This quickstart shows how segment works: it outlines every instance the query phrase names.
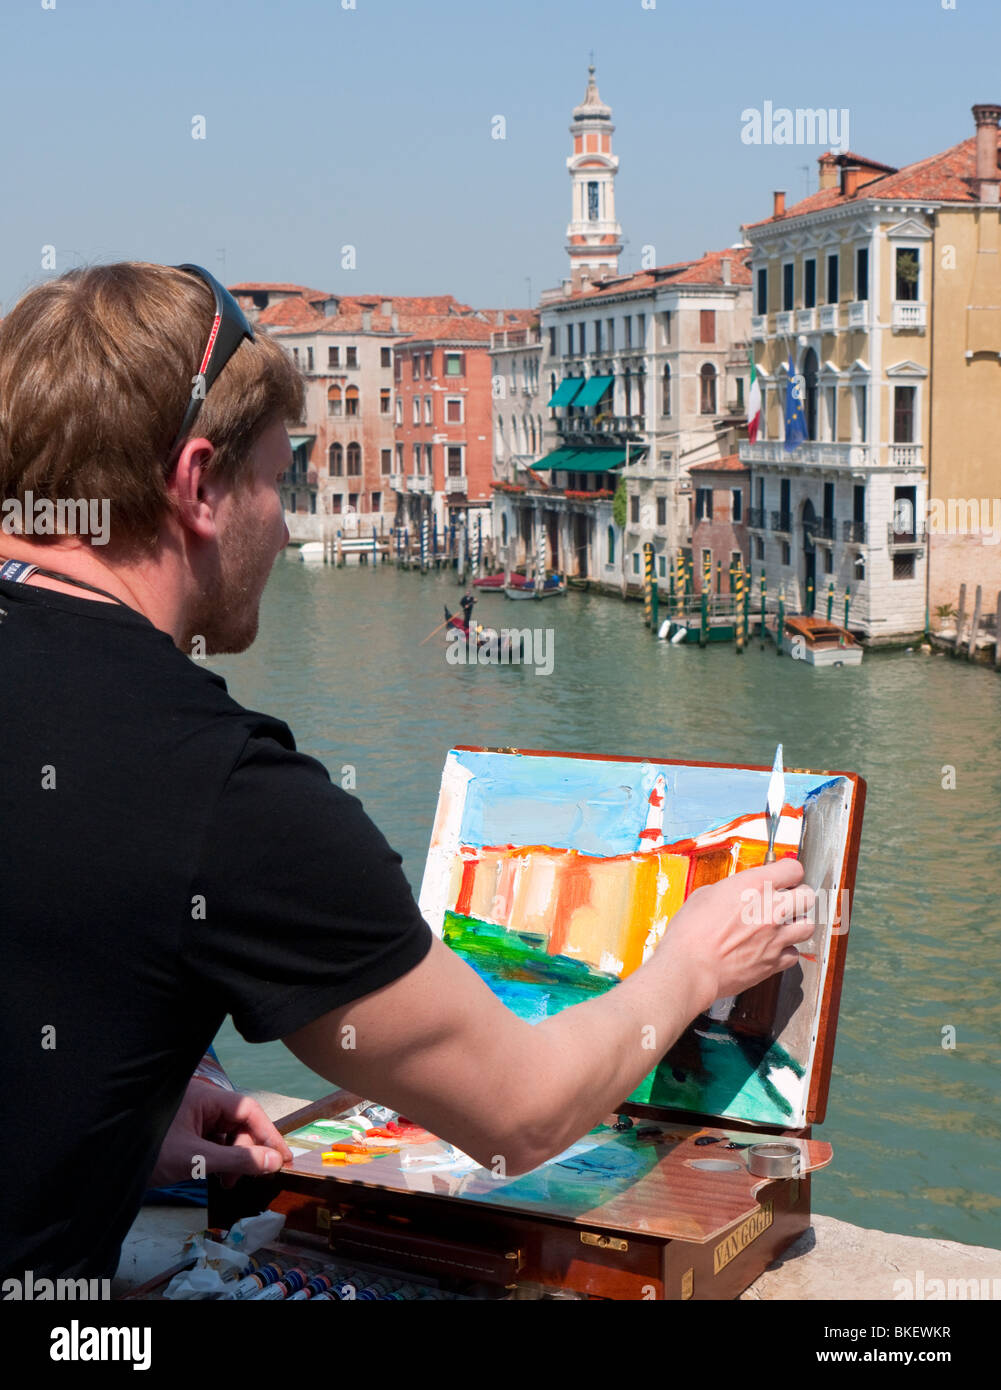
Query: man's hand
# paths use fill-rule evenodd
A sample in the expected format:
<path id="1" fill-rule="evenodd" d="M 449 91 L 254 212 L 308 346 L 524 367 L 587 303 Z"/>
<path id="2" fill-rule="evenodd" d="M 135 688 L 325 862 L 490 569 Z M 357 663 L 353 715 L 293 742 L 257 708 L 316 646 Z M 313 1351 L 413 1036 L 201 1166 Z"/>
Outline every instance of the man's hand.
<path id="1" fill-rule="evenodd" d="M 693 972 L 694 1004 L 704 1011 L 718 998 L 734 995 L 796 964 L 800 958 L 795 944 L 809 939 L 816 929 L 811 911 L 816 895 L 812 889 L 802 884 L 804 866 L 796 859 L 788 857 L 769 864 L 752 868 L 695 890 L 669 923 L 658 955 L 663 963 L 673 959 L 684 963 Z"/>
<path id="2" fill-rule="evenodd" d="M 189 1083 L 177 1113 L 164 1139 L 156 1165 L 149 1181 L 151 1187 L 167 1185 L 212 1173 L 222 1174 L 223 1186 L 231 1186 L 242 1175 L 258 1176 L 273 1172 L 292 1157 L 291 1151 L 260 1105 L 248 1096 L 226 1090 L 205 1081 L 194 1079 Z"/>

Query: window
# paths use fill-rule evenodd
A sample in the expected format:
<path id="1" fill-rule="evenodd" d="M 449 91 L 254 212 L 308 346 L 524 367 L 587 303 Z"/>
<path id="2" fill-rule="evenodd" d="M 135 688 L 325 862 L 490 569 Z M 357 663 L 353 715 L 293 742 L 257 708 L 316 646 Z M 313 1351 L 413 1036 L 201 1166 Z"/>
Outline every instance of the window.
<path id="1" fill-rule="evenodd" d="M 337 416 L 342 414 L 342 396 L 341 387 L 334 385 L 329 388 L 327 393 L 328 409 L 328 415 Z"/>
<path id="2" fill-rule="evenodd" d="M 893 443 L 914 443 L 914 425 L 916 390 L 914 386 L 895 386 L 894 391 L 894 402 Z"/>
<path id="3" fill-rule="evenodd" d="M 594 321 L 595 353 L 602 353 L 602 323 L 601 319 Z"/>
<path id="4" fill-rule="evenodd" d="M 632 384 L 632 377 L 629 368 L 626 368 L 623 375 L 624 401 L 626 418 L 632 415 L 632 400 L 631 396 Z"/>
<path id="5" fill-rule="evenodd" d="M 574 338 L 573 325 L 571 324 L 566 326 L 566 356 L 573 356 L 574 348 Z"/>
<path id="6" fill-rule="evenodd" d="M 421 399 L 419 395 L 414 395 L 412 402 L 412 419 L 414 425 L 420 425 L 420 411 Z"/>
<path id="7" fill-rule="evenodd" d="M 358 365 L 358 351 L 356 346 L 348 346 L 346 349 L 346 366 L 349 368 L 356 368 Z"/>
<path id="8" fill-rule="evenodd" d="M 817 279 L 816 274 L 816 258 L 807 258 L 804 263 L 804 289 L 803 302 L 805 308 L 812 308 L 816 306 Z"/>
<path id="9" fill-rule="evenodd" d="M 662 326 L 662 336 L 663 344 L 670 346 L 672 339 L 672 332 L 671 311 L 664 311 L 661 316 Z"/>
<path id="10" fill-rule="evenodd" d="M 464 354 L 460 352 L 445 352 L 445 370 L 444 374 L 449 377 L 460 377 L 464 376 Z"/>
<path id="11" fill-rule="evenodd" d="M 587 182 L 587 212 L 588 220 L 596 222 L 599 218 L 599 207 L 600 203 L 599 188 L 599 184 L 596 180 Z"/>
<path id="12" fill-rule="evenodd" d="M 343 498 L 342 494 L 338 493 L 331 496 L 331 504 L 332 514 L 339 515 L 342 513 Z"/>
<path id="13" fill-rule="evenodd" d="M 347 452 L 347 476 L 361 476 L 361 450 L 360 445 L 356 442 L 348 443 Z"/>
<path id="14" fill-rule="evenodd" d="M 387 448 L 381 450 L 381 466 L 380 471 L 383 476 L 389 475 L 392 470 L 392 450 Z"/>
<path id="15" fill-rule="evenodd" d="M 895 255 L 895 298 L 899 301 L 913 301 L 918 299 L 919 275 L 919 254 L 917 248 L 897 248 Z"/>
<path id="16" fill-rule="evenodd" d="M 557 329 L 551 326 L 548 331 L 549 333 L 549 356 L 554 357 L 558 354 L 557 335 Z"/>
<path id="17" fill-rule="evenodd" d="M 640 571 L 640 557 L 639 552 L 634 551 L 632 554 L 632 570 L 635 575 L 638 575 Z"/>
<path id="18" fill-rule="evenodd" d="M 420 475 L 422 471 L 421 461 L 422 459 L 422 447 L 420 443 L 413 443 L 413 470 L 415 475 Z"/>
<path id="19" fill-rule="evenodd" d="M 791 311 L 794 306 L 794 264 L 790 262 L 783 265 L 783 311 Z"/>
<path id="20" fill-rule="evenodd" d="M 656 522 L 658 526 L 665 526 L 667 521 L 667 502 L 665 497 L 658 497 L 656 500 Z"/>
<path id="21" fill-rule="evenodd" d="M 415 353 L 411 359 L 412 380 L 418 380 L 420 372 L 420 355 Z"/>
<path id="22" fill-rule="evenodd" d="M 791 557 L 790 544 L 787 540 L 781 543 L 781 562 L 783 566 L 789 566 Z"/>
<path id="23" fill-rule="evenodd" d="M 743 493 L 741 488 L 736 488 L 731 490 L 731 519 L 733 523 L 740 523 L 743 518 Z"/>
<path id="24" fill-rule="evenodd" d="M 865 494 L 866 490 L 864 484 L 856 484 L 853 488 L 853 520 L 858 524 L 864 523 L 865 517 Z"/>
<path id="25" fill-rule="evenodd" d="M 826 438 L 833 442 L 837 440 L 837 386 L 824 387 L 824 392 L 826 419 Z"/>
<path id="26" fill-rule="evenodd" d="M 340 364 L 340 350 L 339 346 L 328 346 L 328 367 L 338 367 Z"/>
<path id="27" fill-rule="evenodd" d="M 833 561 L 833 547 L 824 547 L 824 573 L 829 575 L 833 573 L 834 566 Z"/>
<path id="28" fill-rule="evenodd" d="M 341 444 L 336 442 L 330 445 L 328 452 L 328 462 L 329 472 L 332 477 L 343 475 L 343 450 Z"/>
<path id="29" fill-rule="evenodd" d="M 424 446 L 424 453 L 425 473 L 430 477 L 433 473 L 433 458 L 432 445 L 429 443 Z"/>
<path id="30" fill-rule="evenodd" d="M 863 384 L 854 388 L 853 393 L 855 412 L 855 419 L 854 424 L 856 441 L 865 443 L 867 439 L 867 386 Z"/>
<path id="31" fill-rule="evenodd" d="M 446 423 L 450 423 L 459 424 L 463 423 L 463 399 L 460 397 L 453 397 L 445 399 L 445 417 Z"/>
<path id="32" fill-rule="evenodd" d="M 757 505 L 759 510 L 763 511 L 765 506 L 764 493 L 764 480 L 760 478 L 757 481 Z"/>
<path id="33" fill-rule="evenodd" d="M 755 556 L 758 561 L 763 561 L 764 557 L 764 542 L 762 536 L 755 536 L 754 540 L 755 548 Z"/>
<path id="34" fill-rule="evenodd" d="M 626 315 L 623 320 L 624 330 L 623 328 L 624 342 L 624 346 L 629 349 L 632 345 L 632 316 Z"/>
<path id="35" fill-rule="evenodd" d="M 360 510 L 359 505 L 359 493 L 348 493 L 348 507 L 356 512 Z"/>
<path id="36" fill-rule="evenodd" d="M 761 316 L 768 312 L 768 273 L 767 268 L 763 267 L 757 270 L 756 281 L 756 313 Z"/>
<path id="37" fill-rule="evenodd" d="M 292 352 L 293 360 L 296 366 L 300 365 L 299 364 L 299 351 L 298 347 L 293 347 Z M 294 502 L 294 493 L 292 496 Z"/>
<path id="38" fill-rule="evenodd" d="M 700 373 L 700 413 L 704 415 L 715 415 L 717 408 L 717 374 L 715 368 L 712 364 L 707 363 L 702 366 Z"/>
<path id="39" fill-rule="evenodd" d="M 642 366 L 636 376 L 637 398 L 637 414 L 642 420 L 645 416 L 646 407 L 645 400 L 645 372 Z"/>
<path id="40" fill-rule="evenodd" d="M 502 513 L 501 518 L 501 537 L 502 545 L 506 545 L 508 541 L 508 518 L 506 513 Z"/>
<path id="41" fill-rule="evenodd" d="M 856 286 L 855 297 L 857 301 L 866 301 L 869 297 L 869 247 L 863 247 L 856 250 Z"/>
<path id="42" fill-rule="evenodd" d="M 705 520 L 712 520 L 713 514 L 712 489 L 707 487 L 698 487 L 696 491 L 696 502 L 695 515 L 696 521 Z"/>
<path id="43" fill-rule="evenodd" d="M 314 368 L 314 350 L 312 346 L 308 346 L 306 349 L 307 358 L 306 371 L 312 372 Z"/>
<path id="44" fill-rule="evenodd" d="M 662 388 L 661 411 L 662 415 L 667 416 L 671 415 L 671 372 L 670 365 L 665 363 L 662 376 Z"/>
<path id="45" fill-rule="evenodd" d="M 667 573 L 666 566 L 666 557 L 662 555 L 658 556 L 659 568 L 659 578 L 666 578 Z"/>
<path id="46" fill-rule="evenodd" d="M 402 426 L 403 422 L 403 400 L 401 396 L 397 396 L 396 400 L 395 417 L 395 422 L 397 426 Z"/>
<path id="47" fill-rule="evenodd" d="M 315 492 L 310 494 L 310 510 L 311 514 L 316 514 L 317 508 L 317 497 Z"/>
<path id="48" fill-rule="evenodd" d="M 426 351 L 424 354 L 424 374 L 426 379 L 432 379 L 433 373 L 433 351 Z"/>
<path id="49" fill-rule="evenodd" d="M 834 514 L 835 486 L 833 482 L 825 482 L 823 488 L 823 516 L 825 520 L 832 520 Z"/>
<path id="50" fill-rule="evenodd" d="M 613 525 L 607 526 L 607 546 L 608 564 L 611 565 L 615 563 L 615 533 Z"/>
<path id="51" fill-rule="evenodd" d="M 827 304 L 837 304 L 839 300 L 839 257 L 837 253 L 830 253 L 827 257 L 827 277 L 826 300 Z"/>
<path id="52" fill-rule="evenodd" d="M 915 556 L 913 552 L 897 553 L 893 557 L 893 580 L 900 580 L 913 579 L 915 575 Z"/>
<path id="53" fill-rule="evenodd" d="M 578 351 L 579 355 L 584 355 L 587 351 L 587 336 L 586 332 L 587 326 L 585 322 L 581 322 L 578 326 Z"/>
<path id="54" fill-rule="evenodd" d="M 396 458 L 396 471 L 402 474 L 404 471 L 404 447 L 402 443 L 395 444 Z"/>
<path id="55" fill-rule="evenodd" d="M 428 425 L 433 424 L 433 398 L 427 395 L 424 399 L 424 423 Z"/>
<path id="56" fill-rule="evenodd" d="M 714 310 L 704 310 L 700 310 L 700 343 L 715 343 L 716 339 L 715 322 L 716 315 Z"/>
<path id="57" fill-rule="evenodd" d="M 745 400 L 744 392 L 745 382 L 743 377 L 736 377 L 736 406 L 741 412 L 744 408 Z"/>
<path id="58" fill-rule="evenodd" d="M 398 354 L 394 360 L 394 380 L 398 382 L 402 380 L 402 359 Z"/>
<path id="59" fill-rule="evenodd" d="M 382 508 L 382 492 L 373 492 L 371 496 L 371 512 L 381 512 Z"/>
<path id="60" fill-rule="evenodd" d="M 646 340 L 646 313 L 639 313 L 636 318 L 637 324 L 637 346 L 641 348 L 645 348 Z"/>
<path id="61" fill-rule="evenodd" d="M 382 389 L 380 392 L 380 413 L 387 416 L 391 411 L 391 391 L 388 389 Z"/>
<path id="62" fill-rule="evenodd" d="M 630 523 L 634 525 L 638 525 L 640 517 L 640 510 L 639 497 L 635 495 L 630 497 Z"/>
<path id="63" fill-rule="evenodd" d="M 615 323 L 614 319 L 610 318 L 606 320 L 608 344 L 608 353 L 614 353 L 615 349 Z"/>
<path id="64" fill-rule="evenodd" d="M 345 414 L 348 416 L 357 416 L 359 413 L 359 391 L 356 386 L 350 385 L 345 390 Z"/>
<path id="65" fill-rule="evenodd" d="M 458 446 L 449 446 L 447 449 L 447 473 L 449 477 L 461 477 L 463 472 L 462 459 L 463 449 Z"/>
<path id="66" fill-rule="evenodd" d="M 382 346 L 380 352 L 380 359 L 382 368 L 389 368 L 392 364 L 392 351 L 390 347 Z"/>

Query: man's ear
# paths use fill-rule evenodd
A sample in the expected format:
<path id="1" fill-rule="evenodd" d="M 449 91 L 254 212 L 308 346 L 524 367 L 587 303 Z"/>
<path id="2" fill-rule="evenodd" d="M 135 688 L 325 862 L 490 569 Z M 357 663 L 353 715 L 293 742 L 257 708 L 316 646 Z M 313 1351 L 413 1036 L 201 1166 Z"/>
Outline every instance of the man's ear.
<path id="1" fill-rule="evenodd" d="M 202 540 L 212 540 L 217 536 L 216 514 L 221 499 L 227 489 L 222 482 L 207 475 L 209 462 L 215 453 L 214 446 L 206 439 L 197 437 L 185 443 L 174 469 L 167 481 L 167 491 L 172 501 L 175 514 L 181 525 Z"/>

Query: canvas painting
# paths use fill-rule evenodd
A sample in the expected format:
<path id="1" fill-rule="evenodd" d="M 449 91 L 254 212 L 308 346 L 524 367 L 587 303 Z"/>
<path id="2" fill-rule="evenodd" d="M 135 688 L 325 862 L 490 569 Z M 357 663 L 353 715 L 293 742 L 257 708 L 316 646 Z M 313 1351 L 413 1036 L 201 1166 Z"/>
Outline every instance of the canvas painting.
<path id="1" fill-rule="evenodd" d="M 765 861 L 768 770 L 507 750 L 455 748 L 446 761 L 419 902 L 427 921 L 513 1011 L 532 1023 L 613 987 L 651 956 L 677 910 L 695 888 Z M 818 897 L 814 937 L 802 945 L 800 964 L 736 998 L 718 999 L 655 1064 L 629 1101 L 789 1128 L 804 1125 L 832 929 L 837 927 L 853 790 L 850 778 L 823 773 L 789 772 L 775 849 L 777 856 L 799 854 Z"/>

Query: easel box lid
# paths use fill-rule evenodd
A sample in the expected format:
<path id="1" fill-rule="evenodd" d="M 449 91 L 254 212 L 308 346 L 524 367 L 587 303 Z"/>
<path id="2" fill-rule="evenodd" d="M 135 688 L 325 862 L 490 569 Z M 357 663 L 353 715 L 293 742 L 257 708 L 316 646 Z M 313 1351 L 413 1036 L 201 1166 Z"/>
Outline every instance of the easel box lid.
<path id="1" fill-rule="evenodd" d="M 654 949 L 673 912 L 696 884 L 763 861 L 764 809 L 771 766 L 665 758 L 458 745 L 447 754 L 419 901 L 431 928 L 467 959 L 516 1013 L 536 1019 L 613 985 Z M 800 1130 L 824 1120 L 847 944 L 848 911 L 855 884 L 866 783 L 854 772 L 789 768 L 777 850 L 803 859 L 807 883 L 818 892 L 816 933 L 801 946 L 802 963 L 729 1003 L 721 1000 L 689 1028 L 623 1105 L 670 1120 L 705 1119 L 777 1130 Z M 586 918 L 583 930 L 560 893 L 564 875 L 574 875 L 578 907 L 582 872 L 597 902 L 618 901 L 622 911 Z M 639 901 L 655 878 L 658 892 L 652 912 Z M 539 961 L 545 963 L 545 982 L 531 977 Z M 595 940 L 610 948 L 595 960 Z"/>

